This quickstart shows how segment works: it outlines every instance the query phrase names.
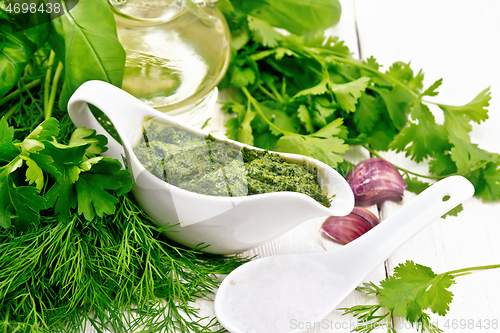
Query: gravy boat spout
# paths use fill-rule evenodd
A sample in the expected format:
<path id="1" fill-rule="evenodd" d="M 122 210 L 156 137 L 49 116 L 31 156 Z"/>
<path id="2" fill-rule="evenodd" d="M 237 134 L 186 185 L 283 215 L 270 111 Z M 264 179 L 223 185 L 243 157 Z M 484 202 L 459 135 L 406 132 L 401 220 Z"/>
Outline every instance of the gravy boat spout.
<path id="1" fill-rule="evenodd" d="M 312 158 L 295 154 L 279 153 L 286 161 L 317 168 L 317 179 L 324 193 L 330 198 L 331 205 L 328 209 L 306 194 L 286 191 L 242 196 L 226 197 L 201 194 L 189 191 L 167 183 L 146 170 L 132 150 L 142 140 L 144 124 L 153 119 L 171 127 L 179 128 L 194 134 L 207 137 L 208 133 L 179 122 L 173 118 L 148 106 L 126 92 L 102 81 L 89 81 L 80 86 L 70 99 L 68 106 L 68 112 L 75 125 L 94 129 L 108 138 L 108 150 L 105 155 L 120 159 L 124 156 L 126 164 L 133 178 L 133 192 L 140 205 L 153 220 L 160 225 L 169 225 L 166 234 L 169 238 L 190 247 L 208 246 L 202 250 L 210 253 L 225 254 L 238 253 L 261 245 L 281 235 L 302 222 L 312 218 L 324 216 L 342 216 L 350 213 L 354 205 L 354 196 L 348 184 L 340 174 L 326 164 Z M 99 109 L 108 117 L 118 134 L 121 145 L 104 129 L 91 112 L 88 103 Z M 261 150 L 238 142 L 214 136 L 214 140 L 230 142 L 236 149 L 245 147 Z"/>

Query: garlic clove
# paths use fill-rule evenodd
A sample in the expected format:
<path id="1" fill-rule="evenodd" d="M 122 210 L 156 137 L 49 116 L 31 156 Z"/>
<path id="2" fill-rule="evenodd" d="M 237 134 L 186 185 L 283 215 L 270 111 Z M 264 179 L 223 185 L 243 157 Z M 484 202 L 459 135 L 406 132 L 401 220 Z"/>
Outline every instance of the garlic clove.
<path id="1" fill-rule="evenodd" d="M 346 179 L 354 193 L 357 206 L 369 206 L 380 203 L 387 200 L 392 200 L 401 201 L 403 197 L 405 188 L 408 186 L 397 169 L 389 162 L 380 158 L 371 158 L 361 162 L 355 166 L 347 176 Z"/>
<path id="2" fill-rule="evenodd" d="M 354 207 L 353 211 L 349 215 L 340 217 L 334 216 L 328 217 L 321 226 L 320 231 L 336 242 L 343 244 L 346 244 L 362 235 L 380 223 L 379 219 L 373 213 L 366 209 L 361 207 Z"/>

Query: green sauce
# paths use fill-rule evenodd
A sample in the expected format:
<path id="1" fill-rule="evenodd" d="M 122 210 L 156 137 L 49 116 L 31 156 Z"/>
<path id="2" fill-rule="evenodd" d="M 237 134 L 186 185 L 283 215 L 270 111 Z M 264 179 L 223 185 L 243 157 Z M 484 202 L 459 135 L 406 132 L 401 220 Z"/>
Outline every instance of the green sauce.
<path id="1" fill-rule="evenodd" d="M 280 155 L 268 152 L 246 148 L 241 149 L 228 142 L 217 141 L 211 136 L 206 138 L 179 128 L 169 127 L 159 130 L 155 123 L 151 122 L 144 128 L 143 136 L 138 144 L 133 150 L 144 167 L 155 176 L 171 184 L 190 191 L 202 194 L 217 196 L 239 196 L 282 191 L 293 191 L 308 195 L 326 207 L 330 207 L 330 200 L 321 192 L 321 187 L 317 180 L 317 171 L 315 167 L 310 172 L 306 166 L 287 162 Z"/>

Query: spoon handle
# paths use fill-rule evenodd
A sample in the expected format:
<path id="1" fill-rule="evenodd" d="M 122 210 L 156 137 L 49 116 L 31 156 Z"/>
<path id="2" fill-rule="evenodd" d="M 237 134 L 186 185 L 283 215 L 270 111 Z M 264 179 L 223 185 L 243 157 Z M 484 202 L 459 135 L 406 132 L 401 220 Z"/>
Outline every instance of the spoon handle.
<path id="1" fill-rule="evenodd" d="M 430 223 L 458 205 L 473 196 L 475 190 L 472 184 L 462 176 L 450 176 L 434 184 L 406 204 L 399 210 L 367 233 L 337 251 L 344 252 L 333 260 L 341 259 L 354 264 L 361 258 L 364 264 L 352 269 L 353 278 L 362 272 L 368 274 L 410 239 Z"/>

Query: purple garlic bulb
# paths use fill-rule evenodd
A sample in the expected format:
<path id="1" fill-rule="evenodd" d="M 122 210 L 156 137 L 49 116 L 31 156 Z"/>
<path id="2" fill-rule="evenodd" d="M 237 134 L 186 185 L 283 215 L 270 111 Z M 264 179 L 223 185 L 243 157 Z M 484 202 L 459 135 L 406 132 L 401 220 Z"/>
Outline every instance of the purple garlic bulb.
<path id="1" fill-rule="evenodd" d="M 353 211 L 349 215 L 337 217 L 338 216 L 331 216 L 327 218 L 319 230 L 333 240 L 341 244 L 346 244 L 357 238 L 374 227 L 379 223 L 379 219 L 373 213 L 366 209 L 361 207 L 354 207 Z"/>
<path id="2" fill-rule="evenodd" d="M 408 186 L 397 169 L 389 162 L 380 158 L 371 158 L 361 162 L 355 166 L 347 176 L 346 179 L 354 193 L 356 206 L 369 206 L 380 203 L 387 200 L 392 200 L 401 201 L 403 197 L 405 188 Z"/>

